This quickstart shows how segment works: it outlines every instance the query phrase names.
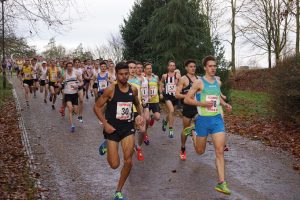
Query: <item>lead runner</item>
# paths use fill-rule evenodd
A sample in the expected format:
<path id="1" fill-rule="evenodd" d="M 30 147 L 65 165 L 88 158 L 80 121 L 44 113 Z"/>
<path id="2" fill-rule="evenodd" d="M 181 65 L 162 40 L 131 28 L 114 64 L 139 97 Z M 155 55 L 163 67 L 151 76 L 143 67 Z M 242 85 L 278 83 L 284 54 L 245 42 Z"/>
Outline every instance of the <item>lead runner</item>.
<path id="1" fill-rule="evenodd" d="M 134 135 L 135 131 L 134 126 L 135 121 L 138 127 L 143 124 L 142 109 L 138 96 L 138 92 L 136 88 L 128 83 L 129 73 L 129 69 L 128 64 L 122 62 L 117 64 L 116 69 L 116 83 L 111 84 L 104 92 L 97 101 L 94 107 L 94 110 L 99 120 L 103 123 L 104 131 L 103 131 L 105 139 L 107 139 L 107 159 L 109 164 L 112 169 L 117 169 L 120 164 L 120 159 L 118 151 L 119 143 L 121 143 L 124 159 L 124 164 L 121 172 L 120 177 L 114 197 L 115 200 L 124 200 L 125 198 L 121 191 L 130 173 L 132 166 L 132 158 L 134 150 L 135 139 Z M 133 105 L 135 105 L 138 115 L 134 121 L 133 110 Z M 102 112 L 106 104 L 105 116 Z"/>

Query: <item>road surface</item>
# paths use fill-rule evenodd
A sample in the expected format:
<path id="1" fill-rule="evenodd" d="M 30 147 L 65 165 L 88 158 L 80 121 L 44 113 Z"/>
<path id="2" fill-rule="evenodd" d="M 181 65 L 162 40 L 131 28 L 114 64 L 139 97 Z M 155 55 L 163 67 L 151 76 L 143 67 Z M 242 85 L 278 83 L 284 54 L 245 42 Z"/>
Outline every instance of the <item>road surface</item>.
<path id="1" fill-rule="evenodd" d="M 225 153 L 227 180 L 233 193 L 230 197 L 214 191 L 214 187 L 217 181 L 217 177 L 214 162 L 214 153 L 212 144 L 208 143 L 206 153 L 202 156 L 198 156 L 194 151 L 189 137 L 187 144 L 187 160 L 182 162 L 179 158 L 181 121 L 177 116 L 175 123 L 175 139 L 170 139 L 161 130 L 161 121 L 156 123 L 148 132 L 152 143 L 148 146 L 144 146 L 145 161 L 139 162 L 134 155 L 134 165 L 123 191 L 128 200 L 146 200 L 155 199 L 164 200 L 213 199 L 217 200 L 230 199 L 242 200 L 251 199 L 261 200 L 266 199 L 279 200 L 300 199 L 300 173 L 292 168 L 292 163 L 299 162 L 286 153 L 278 149 L 265 146 L 258 141 L 254 141 L 238 136 L 230 134 L 227 141 L 231 151 Z M 101 200 L 112 199 L 114 194 L 119 175 L 120 168 L 116 170 L 111 170 L 105 158 L 98 155 L 98 147 L 103 138 L 102 129 L 92 109 L 94 103 L 94 99 L 85 100 L 84 104 L 83 125 L 76 121 L 76 133 L 69 133 L 67 119 L 60 117 L 58 110 L 61 100 L 56 103 L 56 110 L 52 110 L 49 102 L 44 105 L 41 93 L 35 98 L 30 98 L 30 108 L 26 108 L 23 92 L 19 81 L 13 78 L 13 83 L 20 101 L 22 109 L 21 113 L 24 120 L 33 154 L 37 172 L 42 186 L 46 190 L 42 191 L 46 199 L 60 199 L 73 200 L 77 199 L 92 200 Z"/>

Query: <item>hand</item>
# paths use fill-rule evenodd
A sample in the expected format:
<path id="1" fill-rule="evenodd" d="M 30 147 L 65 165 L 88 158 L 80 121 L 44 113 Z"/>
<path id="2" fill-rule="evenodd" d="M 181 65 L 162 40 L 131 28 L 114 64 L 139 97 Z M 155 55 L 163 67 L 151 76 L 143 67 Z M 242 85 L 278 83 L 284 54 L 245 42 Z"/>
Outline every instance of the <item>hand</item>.
<path id="1" fill-rule="evenodd" d="M 226 103 L 225 107 L 227 112 L 231 112 L 232 110 L 232 106 L 231 105 Z"/>
<path id="2" fill-rule="evenodd" d="M 113 126 L 108 123 L 104 123 L 104 127 L 105 133 L 110 134 L 114 133 L 116 130 Z"/>
<path id="3" fill-rule="evenodd" d="M 213 105 L 213 101 L 208 101 L 204 102 L 202 107 L 211 108 Z"/>
<path id="4" fill-rule="evenodd" d="M 139 115 L 135 118 L 135 122 L 138 127 L 143 125 L 144 123 L 144 118 L 140 115 Z"/>

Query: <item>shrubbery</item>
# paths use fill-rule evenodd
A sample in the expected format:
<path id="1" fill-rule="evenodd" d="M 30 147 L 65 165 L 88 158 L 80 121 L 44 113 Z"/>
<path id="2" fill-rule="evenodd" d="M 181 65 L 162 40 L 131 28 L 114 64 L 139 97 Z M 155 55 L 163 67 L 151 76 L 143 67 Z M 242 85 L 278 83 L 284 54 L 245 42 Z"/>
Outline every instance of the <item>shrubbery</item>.
<path id="1" fill-rule="evenodd" d="M 272 84 L 272 88 L 271 93 L 273 97 L 273 108 L 278 117 L 284 120 L 287 120 L 295 122 L 300 126 L 300 61 L 294 57 L 290 57 L 285 59 L 281 62 L 276 65 L 273 72 Z"/>

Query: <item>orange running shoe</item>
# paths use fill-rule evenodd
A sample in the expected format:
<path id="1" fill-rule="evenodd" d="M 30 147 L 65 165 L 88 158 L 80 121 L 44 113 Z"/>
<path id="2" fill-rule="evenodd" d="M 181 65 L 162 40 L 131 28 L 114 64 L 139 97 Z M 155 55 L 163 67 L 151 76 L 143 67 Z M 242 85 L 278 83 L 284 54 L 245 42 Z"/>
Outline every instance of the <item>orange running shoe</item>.
<path id="1" fill-rule="evenodd" d="M 144 158 L 141 147 L 137 147 L 137 158 L 139 161 L 143 161 L 144 159 Z"/>
<path id="2" fill-rule="evenodd" d="M 180 152 L 180 159 L 183 161 L 187 160 L 186 159 L 186 152 L 184 151 L 185 152 L 181 151 Z"/>
<path id="3" fill-rule="evenodd" d="M 148 145 L 150 144 L 150 142 L 147 132 L 146 134 L 145 132 L 144 137 L 143 139 L 145 144 Z"/>

